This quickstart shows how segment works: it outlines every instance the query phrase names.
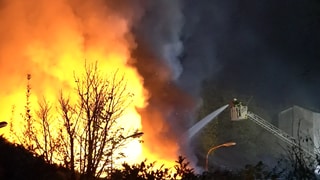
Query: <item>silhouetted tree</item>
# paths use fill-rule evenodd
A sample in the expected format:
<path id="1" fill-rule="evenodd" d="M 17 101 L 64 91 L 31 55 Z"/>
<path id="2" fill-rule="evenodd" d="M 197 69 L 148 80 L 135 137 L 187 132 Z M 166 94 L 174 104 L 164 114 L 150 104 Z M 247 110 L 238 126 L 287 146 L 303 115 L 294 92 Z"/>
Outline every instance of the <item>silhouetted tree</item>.
<path id="1" fill-rule="evenodd" d="M 174 167 L 176 171 L 176 172 L 173 177 L 176 179 L 176 178 L 181 177 L 183 179 L 195 179 L 196 177 L 194 171 L 194 170 L 192 167 L 191 169 L 188 161 L 187 163 L 185 157 L 179 156 L 177 161 L 174 161 L 178 164 L 174 166 Z"/>
<path id="2" fill-rule="evenodd" d="M 290 179 L 316 179 L 316 175 L 315 175 L 314 171 L 318 157 L 317 158 L 317 154 L 313 154 L 313 148 L 308 154 L 307 152 L 306 145 L 312 147 L 314 147 L 313 141 L 310 136 L 308 136 L 302 137 L 300 133 L 300 125 L 301 121 L 300 119 L 298 123 L 297 136 L 297 141 L 296 145 L 288 146 L 286 149 L 287 154 L 283 158 L 279 160 L 278 167 L 282 172 L 281 172 L 285 178 Z"/>
<path id="3" fill-rule="evenodd" d="M 50 126 L 52 120 L 50 116 L 51 108 L 51 107 L 48 102 L 44 99 L 43 100 L 43 101 L 38 103 L 39 105 L 39 109 L 36 113 L 37 117 L 35 120 L 35 126 L 38 126 L 38 128 L 34 128 L 34 130 L 33 134 L 32 139 L 35 144 L 34 153 L 41 155 L 47 163 L 53 164 L 54 162 L 54 158 L 58 158 L 57 155 L 61 153 L 57 150 L 60 148 L 62 139 L 58 138 L 58 136 L 53 134 L 57 134 L 54 131 L 55 126 Z"/>
<path id="4" fill-rule="evenodd" d="M 81 174 L 84 174 L 87 179 L 91 177 L 98 177 L 104 173 L 107 173 L 107 169 L 113 169 L 113 164 L 114 158 L 124 157 L 124 153 L 116 152 L 134 135 L 132 131 L 126 130 L 117 123 L 119 119 L 127 107 L 131 102 L 133 94 L 127 90 L 126 83 L 124 76 L 119 76 L 116 71 L 111 77 L 107 78 L 100 74 L 97 64 L 86 66 L 84 75 L 81 78 L 75 77 L 77 95 L 78 99 L 77 103 L 72 107 L 75 107 L 79 118 L 79 122 L 71 122 L 79 125 L 83 129 L 74 133 L 79 144 L 78 148 L 79 156 L 77 156 L 78 167 Z M 65 123 L 67 129 L 70 127 Z M 67 134 L 71 136 L 73 132 Z M 70 122 L 71 128 L 74 128 Z"/>
<path id="5" fill-rule="evenodd" d="M 125 157 L 121 150 L 124 145 L 133 138 L 136 138 L 144 134 L 134 129 L 124 129 L 118 122 L 126 109 L 132 101 L 133 94 L 127 90 L 125 75 L 120 76 L 117 71 L 110 76 L 102 75 L 98 69 L 98 63 L 91 65 L 85 65 L 85 70 L 83 75 L 79 77 L 75 76 L 76 92 L 65 98 L 62 92 L 59 98 L 59 108 L 58 106 L 59 115 L 51 116 L 51 105 L 45 100 L 39 104 L 39 110 L 36 112 L 37 116 L 31 116 L 30 98 L 30 86 L 29 81 L 32 76 L 28 75 L 26 112 L 24 116 L 25 122 L 25 127 L 21 143 L 30 151 L 42 157 L 49 163 L 58 162 L 63 162 L 64 166 L 71 170 L 71 179 L 76 179 L 75 172 L 79 171 L 82 179 L 90 179 L 107 174 L 113 170 L 113 162 L 117 159 Z M 56 123 L 54 125 L 50 124 L 53 119 Z"/>
<path id="6" fill-rule="evenodd" d="M 60 130 L 60 136 L 63 142 L 62 145 L 62 153 L 64 157 L 64 160 L 65 166 L 71 170 L 71 179 L 76 179 L 75 174 L 75 146 L 76 142 L 75 141 L 76 135 L 76 131 L 78 131 L 79 120 L 80 118 L 79 114 L 77 113 L 75 108 L 70 105 L 70 102 L 68 98 L 64 98 L 62 94 L 60 95 L 59 101 L 62 119 L 63 119 L 63 126 Z M 66 133 L 67 139 L 65 140 L 64 138 L 65 136 L 63 132 L 64 130 Z"/>
<path id="7" fill-rule="evenodd" d="M 31 104 L 30 100 L 31 92 L 31 86 L 30 84 L 31 74 L 27 74 L 26 101 L 25 110 L 25 114 L 21 116 L 23 116 L 24 124 L 24 128 L 22 133 L 23 135 L 22 137 L 17 135 L 19 141 L 23 146 L 29 150 L 34 152 L 35 151 L 35 147 L 34 139 L 36 139 L 35 137 L 34 120 L 35 122 L 33 115 L 32 117 L 31 108 Z"/>

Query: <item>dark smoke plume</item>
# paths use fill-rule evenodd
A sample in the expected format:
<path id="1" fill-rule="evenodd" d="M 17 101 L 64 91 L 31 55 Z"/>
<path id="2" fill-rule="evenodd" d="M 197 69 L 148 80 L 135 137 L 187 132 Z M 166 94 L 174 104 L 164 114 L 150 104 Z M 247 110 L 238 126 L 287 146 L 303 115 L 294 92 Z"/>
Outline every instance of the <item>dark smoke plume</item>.
<path id="1" fill-rule="evenodd" d="M 190 126 L 193 118 L 195 107 L 195 99 L 186 91 L 177 85 L 180 77 L 183 72 L 183 67 L 181 66 L 180 57 L 183 47 L 181 36 L 184 19 L 182 12 L 182 1 L 175 1 L 165 0 L 163 1 L 147 1 L 146 10 L 140 22 L 134 28 L 134 32 L 136 36 L 137 47 L 133 55 L 137 60 L 134 64 L 138 69 L 139 73 L 144 77 L 144 84 L 150 94 L 150 98 L 148 103 L 148 107 L 141 111 L 142 117 L 142 126 L 149 130 L 155 129 L 160 123 L 163 127 L 155 137 L 147 137 L 145 143 L 150 143 L 155 142 L 150 138 L 159 138 L 163 143 L 158 151 L 163 151 L 164 147 L 170 147 L 166 139 L 170 139 L 179 144 L 180 153 L 186 155 L 188 150 L 181 147 L 182 136 Z M 158 147 L 152 150 L 157 151 Z"/>
<path id="2" fill-rule="evenodd" d="M 159 96 L 152 95 L 148 109 L 160 109 L 165 111 L 168 115 L 165 119 L 170 129 L 165 131 L 173 132 L 177 127 L 182 133 L 195 122 L 195 113 L 201 93 L 202 84 L 205 79 L 219 88 L 230 90 L 236 94 L 245 94 L 253 97 L 268 111 L 275 113 L 282 109 L 295 104 L 311 108 L 319 109 L 320 101 L 318 94 L 320 90 L 320 66 L 318 62 L 320 57 L 320 39 L 319 28 L 320 3 L 314 0 L 308 1 L 295 0 L 291 1 L 255 1 L 251 0 L 241 1 L 224 1 L 214 0 L 194 1 L 190 0 L 182 1 L 167 1 L 150 1 L 140 22 L 135 26 L 134 32 L 136 36 L 138 47 L 135 53 L 139 70 L 143 75 L 151 94 L 160 92 L 167 95 Z"/>

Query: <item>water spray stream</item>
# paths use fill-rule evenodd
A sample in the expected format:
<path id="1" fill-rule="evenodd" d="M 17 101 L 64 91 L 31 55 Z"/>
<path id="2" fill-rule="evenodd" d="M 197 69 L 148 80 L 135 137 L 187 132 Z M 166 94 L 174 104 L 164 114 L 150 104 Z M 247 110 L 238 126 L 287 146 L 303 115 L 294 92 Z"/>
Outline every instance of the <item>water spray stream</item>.
<path id="1" fill-rule="evenodd" d="M 186 135 L 185 137 L 190 140 L 194 135 L 198 132 L 206 125 L 211 121 L 223 111 L 230 105 L 227 105 L 229 104 L 225 105 L 216 110 L 205 117 L 193 126 L 188 130 Z"/>

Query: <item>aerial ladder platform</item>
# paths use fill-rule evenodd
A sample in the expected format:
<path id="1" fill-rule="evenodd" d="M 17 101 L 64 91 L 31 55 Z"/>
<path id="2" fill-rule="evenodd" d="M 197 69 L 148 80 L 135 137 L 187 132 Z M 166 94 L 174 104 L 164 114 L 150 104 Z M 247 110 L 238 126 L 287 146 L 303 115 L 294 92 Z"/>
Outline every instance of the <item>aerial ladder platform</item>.
<path id="1" fill-rule="evenodd" d="M 301 144 L 297 144 L 297 142 L 294 137 L 291 136 L 282 130 L 265 120 L 261 117 L 257 115 L 252 112 L 248 111 L 248 107 L 244 105 L 239 101 L 236 99 L 234 99 L 231 104 L 230 107 L 231 116 L 231 120 L 236 121 L 247 119 L 251 120 L 252 121 L 269 132 L 276 136 L 283 141 L 289 145 L 295 147 L 299 148 L 309 155 L 313 158 L 317 158 L 314 152 L 309 150 L 306 148 Z"/>

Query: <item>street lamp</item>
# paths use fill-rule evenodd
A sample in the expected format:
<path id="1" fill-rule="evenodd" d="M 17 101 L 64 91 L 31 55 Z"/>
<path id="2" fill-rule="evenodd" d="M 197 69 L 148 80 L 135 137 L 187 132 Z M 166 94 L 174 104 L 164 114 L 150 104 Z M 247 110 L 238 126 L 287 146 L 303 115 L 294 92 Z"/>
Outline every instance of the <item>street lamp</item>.
<path id="1" fill-rule="evenodd" d="M 4 121 L 0 122 L 0 128 L 7 126 L 8 123 Z"/>
<path id="2" fill-rule="evenodd" d="M 208 153 L 207 151 L 206 160 L 206 171 L 208 171 L 208 158 L 210 153 L 216 149 L 220 148 L 221 147 L 227 147 L 236 145 L 236 143 L 234 142 L 226 142 L 228 143 L 221 144 L 213 147 L 209 149 Z"/>
<path id="3" fill-rule="evenodd" d="M 140 137 L 145 133 L 141 132 L 137 132 L 128 136 L 124 137 L 124 139 L 133 138 L 139 138 Z"/>

